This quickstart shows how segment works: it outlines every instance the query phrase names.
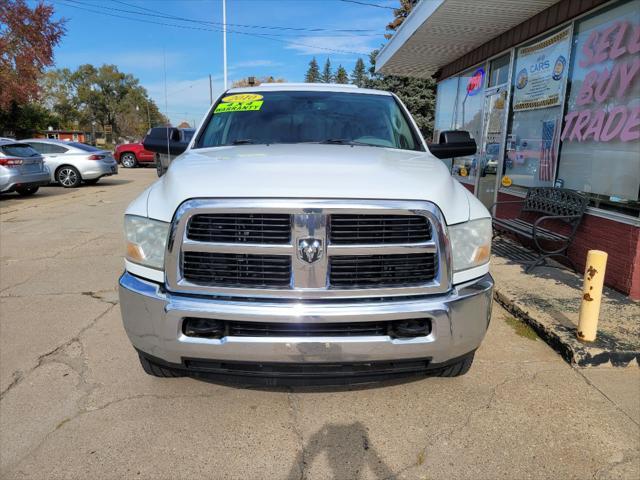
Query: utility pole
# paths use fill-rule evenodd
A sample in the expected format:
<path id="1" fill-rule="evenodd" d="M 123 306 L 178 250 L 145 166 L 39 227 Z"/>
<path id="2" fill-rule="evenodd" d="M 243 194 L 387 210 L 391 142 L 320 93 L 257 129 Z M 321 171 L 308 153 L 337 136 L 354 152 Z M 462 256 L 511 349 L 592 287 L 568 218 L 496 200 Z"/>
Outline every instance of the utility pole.
<path id="1" fill-rule="evenodd" d="M 210 106 L 213 102 L 212 93 L 212 78 L 210 73 L 209 75 L 209 86 L 210 102 Z"/>
<path id="2" fill-rule="evenodd" d="M 222 0 L 223 22 L 223 66 L 224 86 L 224 90 L 227 91 L 227 39 L 226 16 L 226 0 Z"/>

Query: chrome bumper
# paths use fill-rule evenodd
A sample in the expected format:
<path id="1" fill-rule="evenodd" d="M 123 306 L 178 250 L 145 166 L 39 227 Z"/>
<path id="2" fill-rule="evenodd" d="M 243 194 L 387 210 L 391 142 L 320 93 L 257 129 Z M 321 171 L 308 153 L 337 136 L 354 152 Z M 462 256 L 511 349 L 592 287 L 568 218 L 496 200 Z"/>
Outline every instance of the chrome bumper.
<path id="1" fill-rule="evenodd" d="M 449 294 L 415 299 L 375 301 L 285 301 L 263 300 L 243 301 L 170 294 L 159 284 L 145 280 L 126 272 L 120 277 L 119 287 L 120 305 L 125 329 L 135 348 L 148 355 L 172 364 L 183 364 L 184 358 L 252 362 L 314 363 L 328 362 L 339 363 L 427 358 L 432 364 L 441 364 L 471 352 L 480 345 L 489 323 L 491 311 L 493 281 L 490 275 L 455 287 Z M 420 318 L 431 318 L 432 330 L 428 336 L 405 339 L 395 339 L 388 336 L 312 337 L 225 337 L 220 340 L 188 337 L 181 332 L 184 317 L 196 317 L 238 321 L 303 323 L 342 322 L 358 322 Z"/>

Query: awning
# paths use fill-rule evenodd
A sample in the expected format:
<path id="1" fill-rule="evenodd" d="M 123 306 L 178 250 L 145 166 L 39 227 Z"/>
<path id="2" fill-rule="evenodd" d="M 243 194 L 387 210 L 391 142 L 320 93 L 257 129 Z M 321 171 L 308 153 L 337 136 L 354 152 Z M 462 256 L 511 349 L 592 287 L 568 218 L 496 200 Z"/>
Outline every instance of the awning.
<path id="1" fill-rule="evenodd" d="M 439 69 L 558 2 L 557 0 L 421 0 L 379 54 L 376 61 L 376 70 L 381 73 L 417 77 L 429 77 Z"/>

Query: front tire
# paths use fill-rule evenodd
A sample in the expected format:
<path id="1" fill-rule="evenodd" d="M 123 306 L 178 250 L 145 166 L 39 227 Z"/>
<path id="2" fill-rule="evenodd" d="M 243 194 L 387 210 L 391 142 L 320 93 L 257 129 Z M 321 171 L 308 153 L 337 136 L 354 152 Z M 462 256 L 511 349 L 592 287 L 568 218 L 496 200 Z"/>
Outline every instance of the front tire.
<path id="1" fill-rule="evenodd" d="M 123 154 L 122 153 L 121 160 L 122 166 L 125 168 L 134 168 L 136 167 L 138 163 L 135 154 L 128 152 Z"/>
<path id="2" fill-rule="evenodd" d="M 163 175 L 164 175 L 165 171 L 159 159 L 156 159 L 156 168 L 157 176 L 160 177 Z"/>
<path id="3" fill-rule="evenodd" d="M 16 192 L 21 196 L 30 196 L 34 194 L 39 190 L 39 186 L 26 186 L 24 187 L 20 187 L 16 189 Z"/>
<path id="4" fill-rule="evenodd" d="M 146 357 L 139 353 L 139 357 L 140 363 L 143 369 L 148 375 L 161 378 L 176 378 L 185 376 L 181 372 L 158 365 L 149 361 Z"/>
<path id="5" fill-rule="evenodd" d="M 468 355 L 458 362 L 448 366 L 437 372 L 434 376 L 443 377 L 454 377 L 461 376 L 467 373 L 471 367 L 474 359 L 474 352 Z"/>
<path id="6" fill-rule="evenodd" d="M 61 184 L 65 188 L 75 188 L 79 187 L 82 181 L 81 176 L 79 172 L 75 167 L 71 166 L 61 166 L 56 172 L 56 181 Z"/>

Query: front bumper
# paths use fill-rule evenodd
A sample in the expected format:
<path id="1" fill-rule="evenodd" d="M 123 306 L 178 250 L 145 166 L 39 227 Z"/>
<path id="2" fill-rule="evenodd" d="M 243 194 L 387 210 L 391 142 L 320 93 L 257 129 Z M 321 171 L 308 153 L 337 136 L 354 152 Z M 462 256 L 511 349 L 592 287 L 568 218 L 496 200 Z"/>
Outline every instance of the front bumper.
<path id="1" fill-rule="evenodd" d="M 183 295 L 168 293 L 163 286 L 125 272 L 120 278 L 119 287 L 120 305 L 125 329 L 135 348 L 142 354 L 167 364 L 189 370 L 190 365 L 209 360 L 236 362 L 304 364 L 330 363 L 335 364 L 423 359 L 435 368 L 444 365 L 477 349 L 486 333 L 491 313 L 493 280 L 488 274 L 481 278 L 455 287 L 446 295 L 413 298 L 358 301 L 283 301 L 248 299 L 242 302 L 236 299 Z M 303 323 L 344 322 L 357 322 L 427 318 L 431 319 L 431 331 L 429 335 L 406 339 L 396 339 L 389 336 L 299 337 L 239 337 L 229 336 L 218 339 L 189 337 L 183 334 L 182 325 L 185 316 L 233 321 Z"/>
<path id="2" fill-rule="evenodd" d="M 0 192 L 10 192 L 21 186 L 39 186 L 48 185 L 50 182 L 50 172 L 46 169 L 40 172 L 29 173 L 11 172 L 0 175 Z"/>

